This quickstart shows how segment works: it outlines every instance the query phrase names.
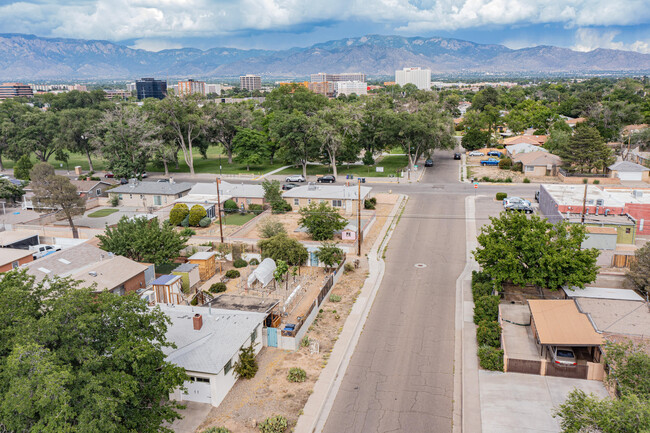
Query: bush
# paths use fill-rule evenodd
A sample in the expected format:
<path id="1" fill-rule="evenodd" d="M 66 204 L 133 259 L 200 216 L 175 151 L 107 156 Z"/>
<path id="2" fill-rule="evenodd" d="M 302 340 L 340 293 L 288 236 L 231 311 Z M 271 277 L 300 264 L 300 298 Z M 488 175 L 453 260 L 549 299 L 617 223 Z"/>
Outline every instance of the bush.
<path id="1" fill-rule="evenodd" d="M 530 179 L 526 178 L 524 178 L 523 181 L 523 183 L 530 183 Z"/>
<path id="2" fill-rule="evenodd" d="M 511 177 L 507 177 L 504 181 L 506 183 L 512 183 L 512 179 Z"/>
<path id="3" fill-rule="evenodd" d="M 248 211 L 252 213 L 257 214 L 261 213 L 263 210 L 263 206 L 259 204 L 250 204 L 248 207 Z"/>
<path id="4" fill-rule="evenodd" d="M 286 418 L 280 415 L 276 415 L 266 419 L 258 426 L 259 430 L 263 433 L 284 433 L 288 427 L 288 422 Z"/>
<path id="5" fill-rule="evenodd" d="M 101 181 L 101 178 L 96 176 L 91 176 L 90 179 L 92 181 Z"/>
<path id="6" fill-rule="evenodd" d="M 601 182 L 597 179 L 596 178 L 593 182 L 593 184 L 598 184 Z"/>
<path id="7" fill-rule="evenodd" d="M 236 268 L 242 268 L 248 266 L 248 264 L 246 261 L 246 260 L 239 258 L 241 259 L 238 259 L 233 262 L 233 266 Z"/>
<path id="8" fill-rule="evenodd" d="M 482 297 L 491 295 L 494 289 L 492 282 L 481 282 L 472 285 L 472 291 L 473 299 L 478 299 Z"/>
<path id="9" fill-rule="evenodd" d="M 240 350 L 239 359 L 234 366 L 234 369 L 237 375 L 242 378 L 249 379 L 253 378 L 256 374 L 259 368 L 255 357 L 254 348 L 252 344 L 250 346 L 245 348 L 243 346 Z"/>
<path id="10" fill-rule="evenodd" d="M 499 161 L 498 166 L 500 169 L 509 170 L 512 166 L 512 159 L 508 157 L 505 157 Z"/>
<path id="11" fill-rule="evenodd" d="M 476 336 L 479 347 L 484 345 L 493 347 L 500 348 L 500 342 L 501 328 L 497 321 L 490 321 L 484 320 L 479 323 L 476 332 Z"/>
<path id="12" fill-rule="evenodd" d="M 304 382 L 306 379 L 306 374 L 305 370 L 302 369 L 297 367 L 293 367 L 291 368 L 290 368 L 287 376 L 287 380 L 291 382 Z"/>
<path id="13" fill-rule="evenodd" d="M 189 225 L 194 226 L 198 226 L 200 221 L 208 215 L 204 207 L 196 203 L 191 209 L 189 215 Z"/>
<path id="14" fill-rule="evenodd" d="M 219 282 L 217 283 L 215 283 L 210 286 L 209 291 L 213 293 L 218 293 L 225 292 L 227 289 L 227 287 L 225 283 Z"/>
<path id="15" fill-rule="evenodd" d="M 203 228 L 208 227 L 211 223 L 212 222 L 210 217 L 206 216 L 199 221 L 199 226 Z"/>
<path id="16" fill-rule="evenodd" d="M 113 195 L 109 200 L 111 206 L 113 207 L 117 207 L 119 204 L 119 196 L 117 195 Z"/>
<path id="17" fill-rule="evenodd" d="M 181 225 L 183 227 L 189 227 L 189 217 L 190 217 L 189 213 L 188 213 L 181 222 L 180 226 Z"/>
<path id="18" fill-rule="evenodd" d="M 308 336 L 304 336 L 301 341 L 301 345 L 302 347 L 306 347 L 309 346 L 310 342 L 309 338 Z"/>
<path id="19" fill-rule="evenodd" d="M 345 263 L 344 268 L 344 272 L 353 272 L 354 270 L 355 269 L 353 264 L 351 263 Z"/>
<path id="20" fill-rule="evenodd" d="M 196 296 L 191 300 L 190 305 L 195 306 L 199 305 L 198 304 L 198 296 Z"/>
<path id="21" fill-rule="evenodd" d="M 511 169 L 512 171 L 523 172 L 523 166 L 522 162 L 515 162 L 512 167 Z"/>
<path id="22" fill-rule="evenodd" d="M 240 277 L 240 272 L 236 270 L 232 269 L 233 270 L 228 270 L 225 275 L 228 278 L 232 279 Z"/>
<path id="23" fill-rule="evenodd" d="M 223 207 L 225 212 L 228 213 L 232 213 L 236 212 L 240 209 L 239 208 L 236 202 L 231 199 L 229 199 L 224 202 Z"/>
<path id="24" fill-rule="evenodd" d="M 232 433 L 230 430 L 225 427 L 211 427 L 201 432 L 204 433 Z"/>
<path id="25" fill-rule="evenodd" d="M 481 283 L 488 282 L 492 281 L 491 277 L 486 273 L 481 271 L 472 271 L 472 284 L 477 283 Z"/>
<path id="26" fill-rule="evenodd" d="M 279 220 L 274 217 L 266 217 L 259 225 L 258 231 L 261 238 L 270 238 L 275 236 L 279 234 L 286 234 L 286 230 L 283 224 Z"/>
<path id="27" fill-rule="evenodd" d="M 195 235 L 196 233 L 193 229 L 189 228 L 184 228 L 184 229 L 180 231 L 180 233 L 182 236 L 189 237 Z"/>
<path id="28" fill-rule="evenodd" d="M 369 151 L 365 152 L 363 157 L 362 160 L 363 164 L 367 166 L 371 166 L 375 164 L 375 163 L 372 152 L 367 152 Z"/>
<path id="29" fill-rule="evenodd" d="M 329 301 L 332 302 L 340 302 L 341 300 L 341 296 L 334 294 L 330 294 L 329 297 Z"/>
<path id="30" fill-rule="evenodd" d="M 497 349 L 493 347 L 487 346 L 480 346 L 478 350 L 479 363 L 481 367 L 487 370 L 498 371 L 503 371 L 503 350 Z"/>
<path id="31" fill-rule="evenodd" d="M 253 266 L 255 265 L 259 265 L 260 262 L 259 261 L 257 258 L 253 258 L 249 261 L 249 265 Z"/>
<path id="32" fill-rule="evenodd" d="M 376 197 L 372 197 L 367 200 L 369 201 L 374 205 L 378 204 L 377 203 L 377 201 Z"/>
<path id="33" fill-rule="evenodd" d="M 371 210 L 375 209 L 375 204 L 373 204 L 370 200 L 366 199 L 365 201 L 364 199 L 364 209 Z"/>
<path id="34" fill-rule="evenodd" d="M 474 307 L 474 323 L 477 324 L 484 320 L 492 321 L 496 321 L 498 317 L 499 296 L 495 295 L 487 295 L 489 296 L 484 296 L 474 299 L 475 306 Z"/>
<path id="35" fill-rule="evenodd" d="M 28 154 L 27 154 L 20 157 L 16 163 L 14 167 L 14 178 L 21 180 L 30 180 L 30 172 L 33 167 L 33 165 Z"/>
<path id="36" fill-rule="evenodd" d="M 176 226 L 180 225 L 185 218 L 190 213 L 189 209 L 187 205 L 183 203 L 177 203 L 171 210 L 169 216 L 169 220 L 171 225 Z"/>
<path id="37" fill-rule="evenodd" d="M 497 201 L 501 201 L 506 198 L 508 194 L 504 192 L 498 192 L 500 193 L 496 193 L 496 199 Z"/>
<path id="38" fill-rule="evenodd" d="M 272 213 L 284 213 L 288 212 L 292 210 L 292 206 L 285 200 L 281 200 L 271 203 Z"/>

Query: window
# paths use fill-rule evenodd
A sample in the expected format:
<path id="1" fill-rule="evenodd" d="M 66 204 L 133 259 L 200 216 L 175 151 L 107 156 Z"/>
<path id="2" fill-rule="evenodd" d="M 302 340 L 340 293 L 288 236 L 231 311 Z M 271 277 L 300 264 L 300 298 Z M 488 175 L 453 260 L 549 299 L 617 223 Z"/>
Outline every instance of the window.
<path id="1" fill-rule="evenodd" d="M 129 198 L 132 199 L 133 197 L 133 195 L 131 194 L 129 194 Z"/>
<path id="2" fill-rule="evenodd" d="M 225 364 L 224 369 L 224 375 L 230 373 L 228 372 L 232 369 L 231 360 L 230 360 Z"/>
<path id="3" fill-rule="evenodd" d="M 257 337 L 257 326 L 251 334 L 251 344 L 254 343 Z"/>
<path id="4" fill-rule="evenodd" d="M 101 196 L 102 192 L 102 190 L 98 188 L 96 191 L 96 195 L 99 196 Z"/>
<path id="5" fill-rule="evenodd" d="M 142 194 L 140 194 L 140 199 L 144 199 L 146 197 Z"/>
<path id="6" fill-rule="evenodd" d="M 299 206 L 299 200 L 298 198 L 294 198 L 294 204 L 295 206 Z"/>
<path id="7" fill-rule="evenodd" d="M 123 285 L 120 285 L 120 286 L 112 290 L 112 293 L 117 295 L 121 296 L 125 294 L 125 289 Z"/>
<path id="8" fill-rule="evenodd" d="M 13 263 L 12 261 L 12 269 L 15 269 L 19 267 L 19 263 L 18 261 L 14 261 Z"/>
<path id="9" fill-rule="evenodd" d="M 207 378 L 190 376 L 189 379 L 190 382 L 209 383 L 210 383 L 210 379 Z"/>
<path id="10" fill-rule="evenodd" d="M 161 196 L 157 195 L 158 196 L 154 196 L 154 205 L 158 206 L 162 204 Z"/>
<path id="11" fill-rule="evenodd" d="M 625 230 L 626 234 L 630 234 L 631 232 L 631 228 L 626 228 Z"/>
<path id="12" fill-rule="evenodd" d="M 122 198 L 122 194 L 119 194 L 118 197 L 119 200 L 122 200 L 123 196 Z"/>
<path id="13" fill-rule="evenodd" d="M 308 199 L 307 201 L 308 205 L 311 204 L 311 199 Z"/>
<path id="14" fill-rule="evenodd" d="M 335 207 L 342 207 L 342 200 L 332 200 L 332 206 Z"/>
<path id="15" fill-rule="evenodd" d="M 249 205 L 251 204 L 252 200 L 247 198 L 246 200 L 246 204 Z"/>
<path id="16" fill-rule="evenodd" d="M 525 166 L 525 170 L 526 172 L 530 172 L 534 171 L 535 167 L 533 166 Z"/>

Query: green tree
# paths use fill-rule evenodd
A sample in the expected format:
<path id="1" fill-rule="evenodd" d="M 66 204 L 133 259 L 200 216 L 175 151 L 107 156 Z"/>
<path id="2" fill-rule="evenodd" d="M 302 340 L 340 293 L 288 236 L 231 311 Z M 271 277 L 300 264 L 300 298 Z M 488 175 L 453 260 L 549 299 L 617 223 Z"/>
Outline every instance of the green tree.
<path id="1" fill-rule="evenodd" d="M 259 369 L 258 364 L 256 359 L 253 344 L 247 347 L 242 347 L 240 350 L 239 359 L 234 366 L 234 370 L 238 376 L 246 379 L 250 379 L 254 377 Z"/>
<path id="2" fill-rule="evenodd" d="M 629 282 L 638 290 L 646 294 L 650 292 L 650 242 L 635 251 L 635 260 L 631 263 L 630 268 L 626 275 Z"/>
<path id="3" fill-rule="evenodd" d="M 475 150 L 486 147 L 486 146 L 490 141 L 490 135 L 488 131 L 483 131 L 479 128 L 471 128 L 465 132 L 461 140 L 461 144 L 465 150 L 470 151 Z"/>
<path id="4" fill-rule="evenodd" d="M 557 155 L 561 157 L 563 161 L 563 165 L 572 170 L 583 173 L 587 173 L 593 170 L 604 171 L 614 160 L 611 149 L 605 143 L 597 129 L 583 124 L 578 124 L 573 135 L 565 146 L 557 149 Z"/>
<path id="5" fill-rule="evenodd" d="M 288 203 L 283 199 L 282 194 L 280 187 L 280 182 L 276 180 L 263 180 L 262 185 L 264 192 L 264 199 L 271 207 L 274 213 L 281 213 L 285 212 L 291 208 L 287 209 Z"/>
<path id="6" fill-rule="evenodd" d="M 486 106 L 490 105 L 494 107 L 499 106 L 499 97 L 498 92 L 493 86 L 489 86 L 479 91 L 474 97 L 473 96 L 471 109 L 477 111 L 483 111 Z"/>
<path id="7" fill-rule="evenodd" d="M 357 142 L 356 137 L 358 137 L 360 126 L 359 122 L 361 115 L 361 111 L 353 104 L 340 105 L 333 107 L 327 107 L 319 111 L 316 115 L 316 119 L 317 137 L 321 144 L 320 151 L 326 155 L 334 176 L 338 177 L 337 168 L 337 157 L 347 143 L 348 147 Z M 355 152 L 358 156 L 359 149 L 355 145 Z"/>
<path id="8" fill-rule="evenodd" d="M 565 285 L 583 288 L 585 284 L 592 282 L 596 279 L 598 267 L 595 263 L 599 253 L 597 249 L 582 249 L 581 245 L 587 236 L 583 225 L 563 223 L 553 224 L 535 214 L 529 217 L 524 214 L 516 212 L 502 212 L 499 217 L 490 217 L 491 224 L 484 226 L 477 238 L 479 247 L 472 253 L 485 273 L 489 274 L 497 285 L 507 281 L 517 285 L 531 284 L 539 288 L 557 289 Z"/>
<path id="9" fill-rule="evenodd" d="M 280 283 L 285 279 L 285 275 L 289 272 L 289 267 L 287 263 L 283 260 L 277 260 L 276 264 L 276 268 L 273 275 L 275 280 L 279 283 Z"/>
<path id="10" fill-rule="evenodd" d="M 261 165 L 269 156 L 266 146 L 268 139 L 264 133 L 253 129 L 244 128 L 240 128 L 232 141 L 231 150 L 237 154 L 236 159 L 240 162 L 246 165 L 248 171 L 251 165 Z"/>
<path id="11" fill-rule="evenodd" d="M 17 179 L 24 180 L 30 180 L 30 172 L 33 167 L 29 154 L 23 154 L 18 160 L 14 168 L 14 175 Z"/>
<path id="12" fill-rule="evenodd" d="M 60 131 L 59 122 L 59 114 L 54 112 L 45 112 L 38 109 L 33 109 L 26 112 L 19 118 L 18 125 L 18 133 L 15 140 L 13 154 L 19 155 L 33 153 L 39 161 L 46 162 L 53 156 L 62 161 L 67 160 L 67 156 L 64 151 L 65 149 L 56 138 Z"/>
<path id="13" fill-rule="evenodd" d="M 259 223 L 258 231 L 261 238 L 270 238 L 279 234 L 286 234 L 286 229 L 281 221 L 273 217 L 268 217 Z"/>
<path id="14" fill-rule="evenodd" d="M 314 120 L 298 110 L 293 110 L 295 111 L 279 115 L 274 116 L 271 124 L 269 125 L 270 135 L 272 139 L 280 144 L 282 153 L 286 161 L 293 163 L 302 167 L 303 176 L 307 177 L 307 163 L 318 154 L 319 147 L 316 139 L 317 129 L 316 124 Z"/>
<path id="15" fill-rule="evenodd" d="M 72 230 L 73 238 L 78 238 L 78 232 L 72 217 L 85 213 L 86 198 L 78 193 L 77 188 L 71 183 L 70 179 L 64 176 L 55 175 L 53 167 L 45 162 L 36 165 L 30 172 L 30 177 L 32 180 L 30 185 L 34 195 L 32 201 L 34 205 L 34 209 L 40 212 L 49 212 L 53 209 L 63 212 Z"/>
<path id="16" fill-rule="evenodd" d="M 317 94 L 298 84 L 292 84 L 290 85 L 282 85 L 272 91 L 267 95 L 263 104 L 266 110 L 271 113 L 278 112 L 289 113 L 297 111 L 311 117 L 319 110 L 323 108 L 327 105 L 328 101 L 327 97 L 323 95 Z"/>
<path id="17" fill-rule="evenodd" d="M 15 203 L 20 200 L 25 193 L 24 189 L 22 185 L 16 185 L 6 179 L 0 179 L 0 198 L 7 200 L 11 200 L 14 204 Z"/>
<path id="18" fill-rule="evenodd" d="M 169 394 L 182 385 L 187 377 L 183 369 L 165 360 L 165 349 L 172 346 L 165 337 L 169 319 L 158 309 L 151 309 L 135 295 L 117 296 L 109 292 L 96 293 L 67 279 L 50 279 L 38 283 L 24 272 L 13 271 L 3 275 L 0 285 L 0 320 L 1 326 L 0 352 L 0 423 L 6 431 L 77 432 L 170 432 L 165 425 L 179 418 L 179 404 L 169 400 Z"/>
<path id="19" fill-rule="evenodd" d="M 307 260 L 308 256 L 307 249 L 297 240 L 290 238 L 285 234 L 279 234 L 268 239 L 264 239 L 257 242 L 262 254 L 262 258 L 271 258 L 275 261 L 282 260 L 293 266 L 300 266 Z"/>
<path id="20" fill-rule="evenodd" d="M 326 265 L 326 269 L 328 270 L 340 264 L 344 259 L 344 254 L 343 250 L 339 248 L 337 243 L 331 242 L 322 242 L 315 254 L 319 261 Z"/>
<path id="21" fill-rule="evenodd" d="M 207 216 L 207 212 L 203 206 L 196 204 L 190 209 L 189 216 L 189 224 L 192 226 L 198 226 L 201 219 Z"/>
<path id="22" fill-rule="evenodd" d="M 210 103 L 203 108 L 206 114 L 206 135 L 211 142 L 220 144 L 226 152 L 228 157 L 228 163 L 232 165 L 233 159 L 233 150 L 238 153 L 235 149 L 235 137 L 243 130 L 252 131 L 247 129 L 253 121 L 253 117 L 250 106 L 246 103 L 227 104 L 217 103 Z M 243 144 L 240 138 L 239 146 Z M 253 154 L 249 153 L 248 158 Z M 248 137 L 250 139 L 255 137 Z"/>
<path id="23" fill-rule="evenodd" d="M 622 395 L 629 395 L 634 394 L 646 399 L 650 398 L 650 377 L 647 373 L 650 369 L 650 356 L 645 350 L 644 345 L 635 345 L 630 341 L 619 343 L 608 341 L 603 348 L 605 362 L 608 366 L 609 370 L 607 380 L 611 386 L 617 388 Z"/>
<path id="24" fill-rule="evenodd" d="M 59 146 L 67 149 L 72 152 L 78 152 L 86 155 L 88 162 L 90 171 L 94 171 L 91 155 L 97 151 L 97 141 L 91 139 L 95 125 L 103 115 L 99 110 L 86 108 L 77 108 L 62 111 L 59 116 L 59 132 L 56 138 L 59 142 Z"/>
<path id="25" fill-rule="evenodd" d="M 321 241 L 333 239 L 334 233 L 343 229 L 347 224 L 347 220 L 335 209 L 327 203 L 319 203 L 313 202 L 306 207 L 301 208 L 299 211 L 301 217 L 299 221 L 300 226 L 304 226 L 309 234 L 314 240 Z"/>
<path id="26" fill-rule="evenodd" d="M 96 236 L 100 239 L 99 247 L 104 250 L 127 257 L 135 261 L 159 264 L 169 263 L 173 258 L 178 257 L 181 249 L 185 248 L 187 239 L 179 233 L 166 221 L 161 226 L 156 218 L 149 220 L 145 218 L 138 218 L 130 219 L 123 217 L 116 226 L 107 228 L 104 234 Z"/>
<path id="27" fill-rule="evenodd" d="M 2 156 L 6 154 L 13 148 L 13 156 L 18 160 L 24 152 L 14 145 L 20 132 L 19 124 L 21 116 L 29 109 L 29 107 L 12 99 L 6 99 L 0 106 L 0 170 L 4 170 Z"/>

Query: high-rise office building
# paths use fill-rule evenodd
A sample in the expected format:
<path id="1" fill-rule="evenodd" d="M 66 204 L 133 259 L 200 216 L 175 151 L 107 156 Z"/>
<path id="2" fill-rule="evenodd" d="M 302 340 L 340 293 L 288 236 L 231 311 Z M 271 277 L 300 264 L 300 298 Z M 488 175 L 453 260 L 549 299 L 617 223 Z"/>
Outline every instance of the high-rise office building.
<path id="1" fill-rule="evenodd" d="M 248 91 L 261 90 L 261 77 L 259 76 L 248 74 L 244 76 L 240 76 L 240 88 L 250 90 Z"/>
<path id="2" fill-rule="evenodd" d="M 162 99 L 166 97 L 167 93 L 167 85 L 166 81 L 158 80 L 153 79 L 155 78 L 143 78 L 140 80 L 136 80 L 137 99 L 140 100 L 148 98 L 153 98 Z"/>
<path id="3" fill-rule="evenodd" d="M 338 95 L 348 95 L 352 94 L 361 95 L 367 95 L 367 83 L 359 81 L 339 81 L 335 83 L 336 91 Z"/>
<path id="4" fill-rule="evenodd" d="M 431 90 L 431 69 L 422 69 L 418 67 L 413 68 L 406 68 L 396 71 L 395 76 L 395 80 L 396 84 L 403 86 L 407 84 L 413 84 L 420 90 Z"/>
<path id="5" fill-rule="evenodd" d="M 193 94 L 197 94 L 204 95 L 206 94 L 205 89 L 205 82 L 201 81 L 196 81 L 191 79 L 184 81 L 178 81 L 178 96 L 185 96 Z"/>
<path id="6" fill-rule="evenodd" d="M 222 85 L 220 84 L 209 84 L 205 83 L 205 89 L 206 95 L 213 94 L 220 95 L 222 90 Z"/>
<path id="7" fill-rule="evenodd" d="M 351 81 L 366 82 L 366 74 L 358 72 L 359 73 L 335 73 L 337 74 L 322 73 L 322 72 L 317 74 L 311 74 L 311 82 L 313 83 L 329 81 L 332 82 L 347 81 Z"/>
<path id="8" fill-rule="evenodd" d="M 0 85 L 0 99 L 6 99 L 18 97 L 32 97 L 33 93 L 32 88 L 28 85 L 20 83 L 4 83 Z"/>

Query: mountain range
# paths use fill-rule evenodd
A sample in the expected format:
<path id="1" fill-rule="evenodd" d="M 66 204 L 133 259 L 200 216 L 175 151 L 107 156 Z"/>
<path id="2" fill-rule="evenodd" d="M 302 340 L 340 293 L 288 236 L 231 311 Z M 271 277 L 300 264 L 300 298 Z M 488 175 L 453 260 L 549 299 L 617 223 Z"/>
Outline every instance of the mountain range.
<path id="1" fill-rule="evenodd" d="M 20 34 L 0 34 L 0 80 L 62 80 L 133 79 L 145 76 L 162 78 L 183 77 L 195 78 L 234 77 L 244 74 L 257 74 L 266 77 L 302 77 L 319 72 L 364 72 L 370 76 L 393 75 L 396 69 L 417 66 L 431 68 L 433 75 L 510 74 L 539 74 L 625 72 L 644 73 L 650 71 L 650 54 L 607 49 L 597 49 L 587 53 L 553 46 L 539 46 L 513 50 L 503 45 L 482 44 L 450 38 L 430 37 L 410 37 L 373 35 L 331 41 L 304 48 L 293 48 L 285 50 L 246 50 L 231 48 L 215 48 L 204 50 L 191 48 L 173 49 L 154 52 L 132 48 L 108 41 L 54 38 L 49 38 Z"/>

